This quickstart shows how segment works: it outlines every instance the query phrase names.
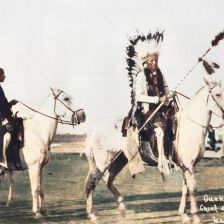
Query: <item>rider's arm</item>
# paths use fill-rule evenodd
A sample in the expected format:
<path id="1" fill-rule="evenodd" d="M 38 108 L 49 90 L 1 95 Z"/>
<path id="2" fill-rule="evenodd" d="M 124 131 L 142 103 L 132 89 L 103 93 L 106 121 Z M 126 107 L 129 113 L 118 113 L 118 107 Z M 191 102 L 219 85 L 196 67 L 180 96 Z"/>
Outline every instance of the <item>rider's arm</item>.
<path id="1" fill-rule="evenodd" d="M 163 75 L 163 79 L 164 85 L 165 95 L 168 96 L 170 92 L 169 87 L 164 76 Z"/>
<path id="2" fill-rule="evenodd" d="M 147 87 L 145 77 L 141 74 L 139 74 L 136 81 L 135 92 L 136 96 L 136 100 L 137 102 L 146 103 L 151 103 L 155 104 L 158 103 L 159 99 L 157 96 L 148 96 L 148 95 Z"/>
<path id="3" fill-rule="evenodd" d="M 168 85 L 164 76 L 163 75 L 164 88 L 165 94 L 164 95 L 160 97 L 159 101 L 162 102 L 166 103 L 164 104 L 167 105 L 168 105 L 171 98 L 170 95 L 171 93 L 169 89 Z"/>
<path id="4" fill-rule="evenodd" d="M 9 104 L 8 103 L 8 102 L 6 98 L 1 98 L 0 101 L 0 116 L 2 120 L 7 119 L 8 122 L 11 122 L 13 119 L 13 115 Z"/>
<path id="5" fill-rule="evenodd" d="M 150 103 L 157 104 L 159 100 L 158 96 L 149 96 L 141 94 L 137 95 L 136 93 L 136 100 L 137 102 L 146 103 Z"/>

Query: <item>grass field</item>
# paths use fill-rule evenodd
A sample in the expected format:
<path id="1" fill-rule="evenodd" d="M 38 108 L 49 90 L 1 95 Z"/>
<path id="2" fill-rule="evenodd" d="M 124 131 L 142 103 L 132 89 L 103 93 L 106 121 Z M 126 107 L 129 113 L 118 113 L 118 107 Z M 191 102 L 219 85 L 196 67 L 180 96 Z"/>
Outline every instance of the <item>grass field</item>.
<path id="1" fill-rule="evenodd" d="M 65 145 L 61 144 L 61 154 L 59 149 L 52 153 L 52 158 L 45 170 L 45 198 L 48 209 L 48 217 L 37 221 L 32 215 L 31 209 L 32 205 L 30 189 L 27 171 L 15 173 L 14 202 L 10 207 L 5 207 L 5 203 L 7 199 L 7 179 L 4 179 L 0 194 L 0 223 L 5 224 L 11 224 L 18 223 L 25 224 L 48 223 L 58 223 L 62 224 L 67 223 L 73 224 L 90 223 L 86 218 L 84 188 L 84 182 L 87 172 L 87 162 L 85 158 L 80 158 L 80 155 L 75 153 L 67 153 L 63 152 Z M 134 179 L 131 178 L 127 166 L 117 178 L 115 183 L 124 196 L 127 208 L 126 218 L 122 218 L 116 208 L 116 204 L 112 196 L 102 181 L 99 184 L 95 192 L 94 197 L 95 210 L 98 217 L 98 223 L 126 223 L 130 224 L 134 223 L 138 224 L 145 223 L 153 224 L 158 223 L 180 223 L 177 213 L 181 192 L 182 181 L 180 171 L 173 174 L 167 178 L 166 182 L 163 183 L 161 177 L 156 168 L 147 168 L 147 172 L 138 176 Z M 221 206 L 224 206 L 224 202 L 218 202 L 208 203 L 203 200 L 204 195 L 224 197 L 224 189 L 223 185 L 224 181 L 224 171 L 223 160 L 204 160 L 200 162 L 197 168 L 196 176 L 198 187 L 198 204 L 211 207 L 215 204 L 219 207 L 218 213 L 214 212 L 201 212 L 201 216 L 205 223 L 213 223 L 213 217 L 223 219 L 224 221 L 224 212 L 221 212 Z"/>

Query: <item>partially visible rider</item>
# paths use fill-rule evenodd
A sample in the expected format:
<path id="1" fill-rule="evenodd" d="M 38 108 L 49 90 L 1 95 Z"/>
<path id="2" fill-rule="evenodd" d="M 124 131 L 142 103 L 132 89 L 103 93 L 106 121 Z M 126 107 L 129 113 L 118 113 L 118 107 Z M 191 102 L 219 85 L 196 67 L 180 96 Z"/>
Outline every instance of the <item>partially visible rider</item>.
<path id="1" fill-rule="evenodd" d="M 2 143 L 1 145 L 2 149 L 2 155 L 0 156 L 1 158 L 0 165 L 7 168 L 7 163 L 6 152 L 8 147 L 11 140 L 11 136 L 13 131 L 13 125 L 12 125 L 14 118 L 13 119 L 13 114 L 11 110 L 11 103 L 9 103 L 1 86 L 0 84 L 0 135 Z M 3 83 L 5 79 L 5 73 L 3 69 L 1 67 L 0 70 L 0 82 Z"/>
<path id="2" fill-rule="evenodd" d="M 216 151 L 216 145 L 217 141 L 215 135 L 215 131 L 212 126 L 213 125 L 209 125 L 208 132 L 208 137 L 210 141 L 209 142 L 210 146 L 212 150 Z"/>

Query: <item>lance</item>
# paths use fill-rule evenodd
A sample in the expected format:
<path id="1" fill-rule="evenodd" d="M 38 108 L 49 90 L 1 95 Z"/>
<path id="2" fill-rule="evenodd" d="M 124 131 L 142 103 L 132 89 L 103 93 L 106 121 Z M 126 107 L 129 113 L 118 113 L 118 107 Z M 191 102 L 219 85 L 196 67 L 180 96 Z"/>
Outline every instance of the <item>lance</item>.
<path id="1" fill-rule="evenodd" d="M 212 48 L 218 45 L 220 41 L 224 39 L 224 31 L 222 32 L 221 32 L 215 36 L 215 38 L 211 41 L 211 45 L 205 52 L 202 56 L 198 58 L 198 60 L 192 67 L 188 72 L 176 86 L 174 89 L 174 92 L 181 84 L 192 72 L 198 64 L 202 61 L 203 61 L 203 58 L 210 52 Z"/>
<path id="2" fill-rule="evenodd" d="M 161 102 L 153 112 L 147 119 L 144 123 L 140 128 L 138 131 L 138 134 L 145 126 L 153 117 L 157 112 L 164 104 L 166 102 Z"/>

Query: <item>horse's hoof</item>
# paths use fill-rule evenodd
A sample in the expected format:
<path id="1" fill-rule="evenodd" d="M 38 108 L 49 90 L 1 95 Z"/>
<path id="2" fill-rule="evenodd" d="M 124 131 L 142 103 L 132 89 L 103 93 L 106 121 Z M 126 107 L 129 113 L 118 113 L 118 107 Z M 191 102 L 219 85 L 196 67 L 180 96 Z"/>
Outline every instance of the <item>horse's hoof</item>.
<path id="1" fill-rule="evenodd" d="M 7 207 L 9 207 L 12 203 L 14 199 L 13 197 L 7 201 L 6 206 Z"/>
<path id="2" fill-rule="evenodd" d="M 191 218 L 188 218 L 190 217 L 186 214 L 182 214 L 182 215 L 181 219 L 183 224 L 191 224 L 192 222 Z"/>
<path id="3" fill-rule="evenodd" d="M 89 215 L 88 213 L 88 218 L 89 218 L 91 222 L 96 223 L 97 219 L 97 215 L 96 217 L 94 213 L 90 213 Z"/>
<path id="4" fill-rule="evenodd" d="M 43 216 L 40 212 L 36 212 L 35 214 L 34 212 L 34 217 L 35 219 L 39 219 L 43 218 Z"/>
<path id="5" fill-rule="evenodd" d="M 193 218 L 193 222 L 191 223 L 196 224 L 203 224 L 203 223 L 200 219 L 198 215 L 194 215 Z"/>
<path id="6" fill-rule="evenodd" d="M 7 202 L 6 205 L 6 207 L 10 207 L 11 203 L 12 202 Z"/>
<path id="7" fill-rule="evenodd" d="M 118 208 L 118 209 L 120 212 L 123 218 L 124 216 L 125 218 L 126 212 L 126 208 L 124 203 L 123 202 L 119 203 Z"/>
<path id="8" fill-rule="evenodd" d="M 39 212 L 45 217 L 49 214 L 48 213 L 47 209 L 44 209 Z"/>

